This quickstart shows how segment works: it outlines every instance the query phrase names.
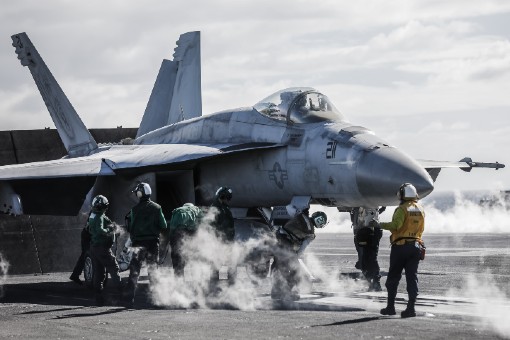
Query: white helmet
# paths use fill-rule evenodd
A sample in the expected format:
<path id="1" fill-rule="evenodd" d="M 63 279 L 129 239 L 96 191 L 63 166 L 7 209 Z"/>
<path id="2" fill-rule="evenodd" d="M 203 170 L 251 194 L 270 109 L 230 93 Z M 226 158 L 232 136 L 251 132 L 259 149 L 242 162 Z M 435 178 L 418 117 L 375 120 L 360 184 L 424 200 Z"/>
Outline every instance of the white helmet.
<path id="1" fill-rule="evenodd" d="M 416 188 L 413 185 L 409 183 L 406 183 L 402 184 L 397 193 L 397 196 L 399 200 L 410 200 L 417 199 L 419 198 L 417 192 Z"/>
<path id="2" fill-rule="evenodd" d="M 140 182 L 135 188 L 133 191 L 137 196 L 139 198 L 143 198 L 150 197 L 152 192 L 150 185 L 146 183 L 142 182 Z"/>

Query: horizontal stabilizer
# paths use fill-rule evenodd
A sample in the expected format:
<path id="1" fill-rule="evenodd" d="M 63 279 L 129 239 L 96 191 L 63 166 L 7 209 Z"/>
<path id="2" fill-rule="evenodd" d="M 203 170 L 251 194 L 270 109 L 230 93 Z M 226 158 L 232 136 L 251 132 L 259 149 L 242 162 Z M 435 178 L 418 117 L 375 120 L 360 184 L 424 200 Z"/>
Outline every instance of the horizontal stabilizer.
<path id="1" fill-rule="evenodd" d="M 13 45 L 16 49 L 15 51 L 23 66 L 28 66 L 29 69 L 38 88 L 65 147 L 70 157 L 77 157 L 87 155 L 97 148 L 97 144 L 85 126 L 70 102 L 51 73 L 41 57 L 25 33 L 20 33 L 12 36 Z"/>

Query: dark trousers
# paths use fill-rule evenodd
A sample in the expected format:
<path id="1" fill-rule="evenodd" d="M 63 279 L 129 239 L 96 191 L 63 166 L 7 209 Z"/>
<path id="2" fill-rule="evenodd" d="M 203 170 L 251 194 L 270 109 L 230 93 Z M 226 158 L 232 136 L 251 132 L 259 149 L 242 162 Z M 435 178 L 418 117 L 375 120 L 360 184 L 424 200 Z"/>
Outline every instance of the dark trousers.
<path id="1" fill-rule="evenodd" d="M 272 268 L 273 280 L 272 293 L 290 293 L 293 288 L 299 283 L 299 266 L 298 256 L 293 248 L 293 242 L 284 236 L 277 235 L 277 246 L 274 252 L 274 260 Z"/>
<path id="2" fill-rule="evenodd" d="M 90 247 L 90 234 L 84 227 L 81 233 L 81 253 L 76 263 L 70 278 L 79 278 L 84 268 L 86 254 Z"/>
<path id="3" fill-rule="evenodd" d="M 82 248 L 82 251 L 76 263 L 71 275 L 71 278 L 79 278 L 84 269 L 85 261 L 86 254 L 87 250 Z"/>
<path id="4" fill-rule="evenodd" d="M 362 247 L 361 265 L 361 269 L 366 278 L 370 281 L 374 281 L 379 282 L 380 278 L 380 268 L 378 262 L 378 253 L 380 240 L 382 236 L 382 229 L 375 228 L 373 232 L 368 239 L 366 246 Z"/>
<path id="5" fill-rule="evenodd" d="M 357 269 L 361 269 L 361 266 L 363 254 L 363 247 L 359 246 L 356 236 L 354 236 L 354 242 L 355 248 L 357 252 L 358 256 L 357 263 L 356 261 L 355 268 Z"/>
<path id="6" fill-rule="evenodd" d="M 186 264 L 186 261 L 182 254 L 183 242 L 188 238 L 192 237 L 197 232 L 190 230 L 182 229 L 178 229 L 173 232 L 170 237 L 170 244 L 171 250 L 170 254 L 175 275 L 180 276 L 184 276 L 184 268 Z"/>
<path id="7" fill-rule="evenodd" d="M 134 249 L 133 255 L 129 266 L 130 272 L 126 292 L 129 299 L 133 300 L 135 295 L 138 284 L 138 281 L 143 263 L 147 263 L 149 278 L 149 282 L 151 279 L 152 271 L 157 267 L 159 251 L 159 239 L 149 240 L 133 241 L 132 246 Z"/>
<path id="8" fill-rule="evenodd" d="M 393 245 L 391 248 L 390 259 L 390 263 L 388 275 L 385 285 L 388 291 L 388 298 L 394 300 L 397 293 L 397 289 L 402 275 L 402 270 L 405 269 L 408 297 L 415 300 L 418 295 L 418 277 L 417 275 L 420 258 L 420 250 L 416 247 L 415 242 L 411 242 L 401 245 Z"/>
<path id="9" fill-rule="evenodd" d="M 92 245 L 90 248 L 90 253 L 93 264 L 94 271 L 93 276 L 93 285 L 96 296 L 98 299 L 102 298 L 103 285 L 106 277 L 106 273 L 110 274 L 111 279 L 113 284 L 116 289 L 120 290 L 121 285 L 121 281 L 119 273 L 119 268 L 115 257 L 110 248 L 106 246 L 96 246 Z"/>

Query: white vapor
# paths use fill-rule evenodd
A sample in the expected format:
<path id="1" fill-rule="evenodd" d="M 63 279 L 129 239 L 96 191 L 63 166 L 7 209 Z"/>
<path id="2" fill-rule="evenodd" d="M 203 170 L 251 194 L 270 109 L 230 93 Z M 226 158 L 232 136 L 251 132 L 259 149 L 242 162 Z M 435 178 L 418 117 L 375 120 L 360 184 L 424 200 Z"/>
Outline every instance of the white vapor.
<path id="1" fill-rule="evenodd" d="M 480 204 L 480 198 L 475 197 L 471 198 L 466 194 L 456 192 L 454 195 L 453 205 L 450 207 L 438 207 L 434 204 L 424 204 L 426 215 L 426 233 L 510 233 L 510 221 L 508 217 L 510 205 L 505 204 L 504 197 L 500 194 L 491 194 L 491 204 Z"/>
<path id="2" fill-rule="evenodd" d="M 470 275 L 466 279 L 461 289 L 452 289 L 446 294 L 453 297 L 464 297 L 469 298 L 474 304 L 469 307 L 469 311 L 476 316 L 478 321 L 482 327 L 489 329 L 495 332 L 499 335 L 506 338 L 510 338 L 510 324 L 508 321 L 508 316 L 510 312 L 510 299 L 504 288 L 489 280 L 487 278 L 477 277 Z"/>
<path id="3" fill-rule="evenodd" d="M 490 200 L 484 204 L 480 204 L 480 200 L 487 196 L 480 194 L 455 192 L 445 197 L 427 198 L 419 202 L 424 206 L 426 216 L 425 229 L 425 233 L 510 233 L 510 219 L 508 218 L 510 207 L 510 202 L 506 202 L 503 194 L 499 193 L 492 193 L 488 195 Z M 317 233 L 352 233 L 351 223 L 349 214 L 345 212 L 340 213 L 336 209 L 331 207 L 314 206 L 309 210 L 312 212 L 320 210 L 327 213 L 329 224 L 323 229 L 318 229 Z M 386 222 L 391 221 L 392 215 L 396 207 L 394 206 L 388 206 L 385 212 L 380 215 L 380 222 Z"/>
<path id="4" fill-rule="evenodd" d="M 313 268 L 313 275 L 320 280 L 320 284 L 316 286 L 319 287 L 327 292 L 333 293 L 337 296 L 348 296 L 355 292 L 366 291 L 368 287 L 368 282 L 363 281 L 361 283 L 345 275 L 340 275 L 340 269 L 333 270 L 324 267 L 319 258 L 312 253 L 307 253 L 305 257 L 306 261 L 306 264 L 309 268 Z"/>
<path id="5" fill-rule="evenodd" d="M 215 232 L 211 225 L 214 215 L 214 211 L 209 211 L 205 216 L 196 234 L 192 237 L 186 239 L 181 248 L 186 264 L 184 277 L 179 277 L 174 275 L 173 269 L 163 267 L 158 269 L 154 276 L 154 283 L 151 288 L 152 299 L 155 304 L 175 308 L 191 308 L 195 307 L 208 308 L 217 305 L 227 306 L 242 310 L 253 310 L 257 308 L 257 287 L 260 283 L 254 275 L 242 275 L 243 262 L 252 251 L 265 247 L 270 240 L 266 237 L 252 238 L 245 242 L 235 242 L 231 244 L 224 243 L 216 237 Z M 209 293 L 209 283 L 212 269 L 220 270 L 220 280 L 223 272 L 222 268 L 228 265 L 238 266 L 236 284 L 229 286 L 220 284 L 222 290 L 214 294 Z"/>

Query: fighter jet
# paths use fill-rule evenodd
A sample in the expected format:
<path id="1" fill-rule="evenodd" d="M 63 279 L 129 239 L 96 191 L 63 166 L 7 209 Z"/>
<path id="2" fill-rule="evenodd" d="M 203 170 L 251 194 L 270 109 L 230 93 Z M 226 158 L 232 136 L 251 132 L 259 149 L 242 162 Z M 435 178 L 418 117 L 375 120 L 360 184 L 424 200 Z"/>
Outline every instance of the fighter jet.
<path id="1" fill-rule="evenodd" d="M 0 209 L 7 213 L 21 214 L 76 215 L 82 210 L 88 210 L 92 196 L 99 194 L 107 195 L 111 202 L 109 211 L 112 218 L 122 224 L 125 213 L 137 202 L 131 190 L 141 181 L 151 184 L 154 199 L 169 211 L 188 201 L 202 206 L 210 204 L 218 187 L 227 186 L 233 190 L 232 206 L 237 219 L 249 218 L 254 211 L 268 211 L 291 204 L 299 208 L 305 208 L 312 204 L 334 207 L 341 211 L 349 211 L 355 207 L 378 207 L 398 204 L 396 193 L 402 183 L 412 183 L 422 198 L 431 193 L 440 170 L 446 167 L 456 167 L 466 171 L 479 167 L 501 169 L 504 164 L 474 162 L 469 157 L 457 162 L 416 160 L 376 135 L 369 129 L 349 122 L 326 95 L 311 87 L 299 87 L 283 89 L 248 107 L 232 109 L 202 116 L 200 73 L 200 32 L 191 32 L 181 35 L 172 59 L 163 61 L 136 137 L 133 142 L 98 146 L 26 34 L 13 34 L 13 45 L 22 65 L 29 68 L 68 153 L 63 159 L 0 167 Z"/>

